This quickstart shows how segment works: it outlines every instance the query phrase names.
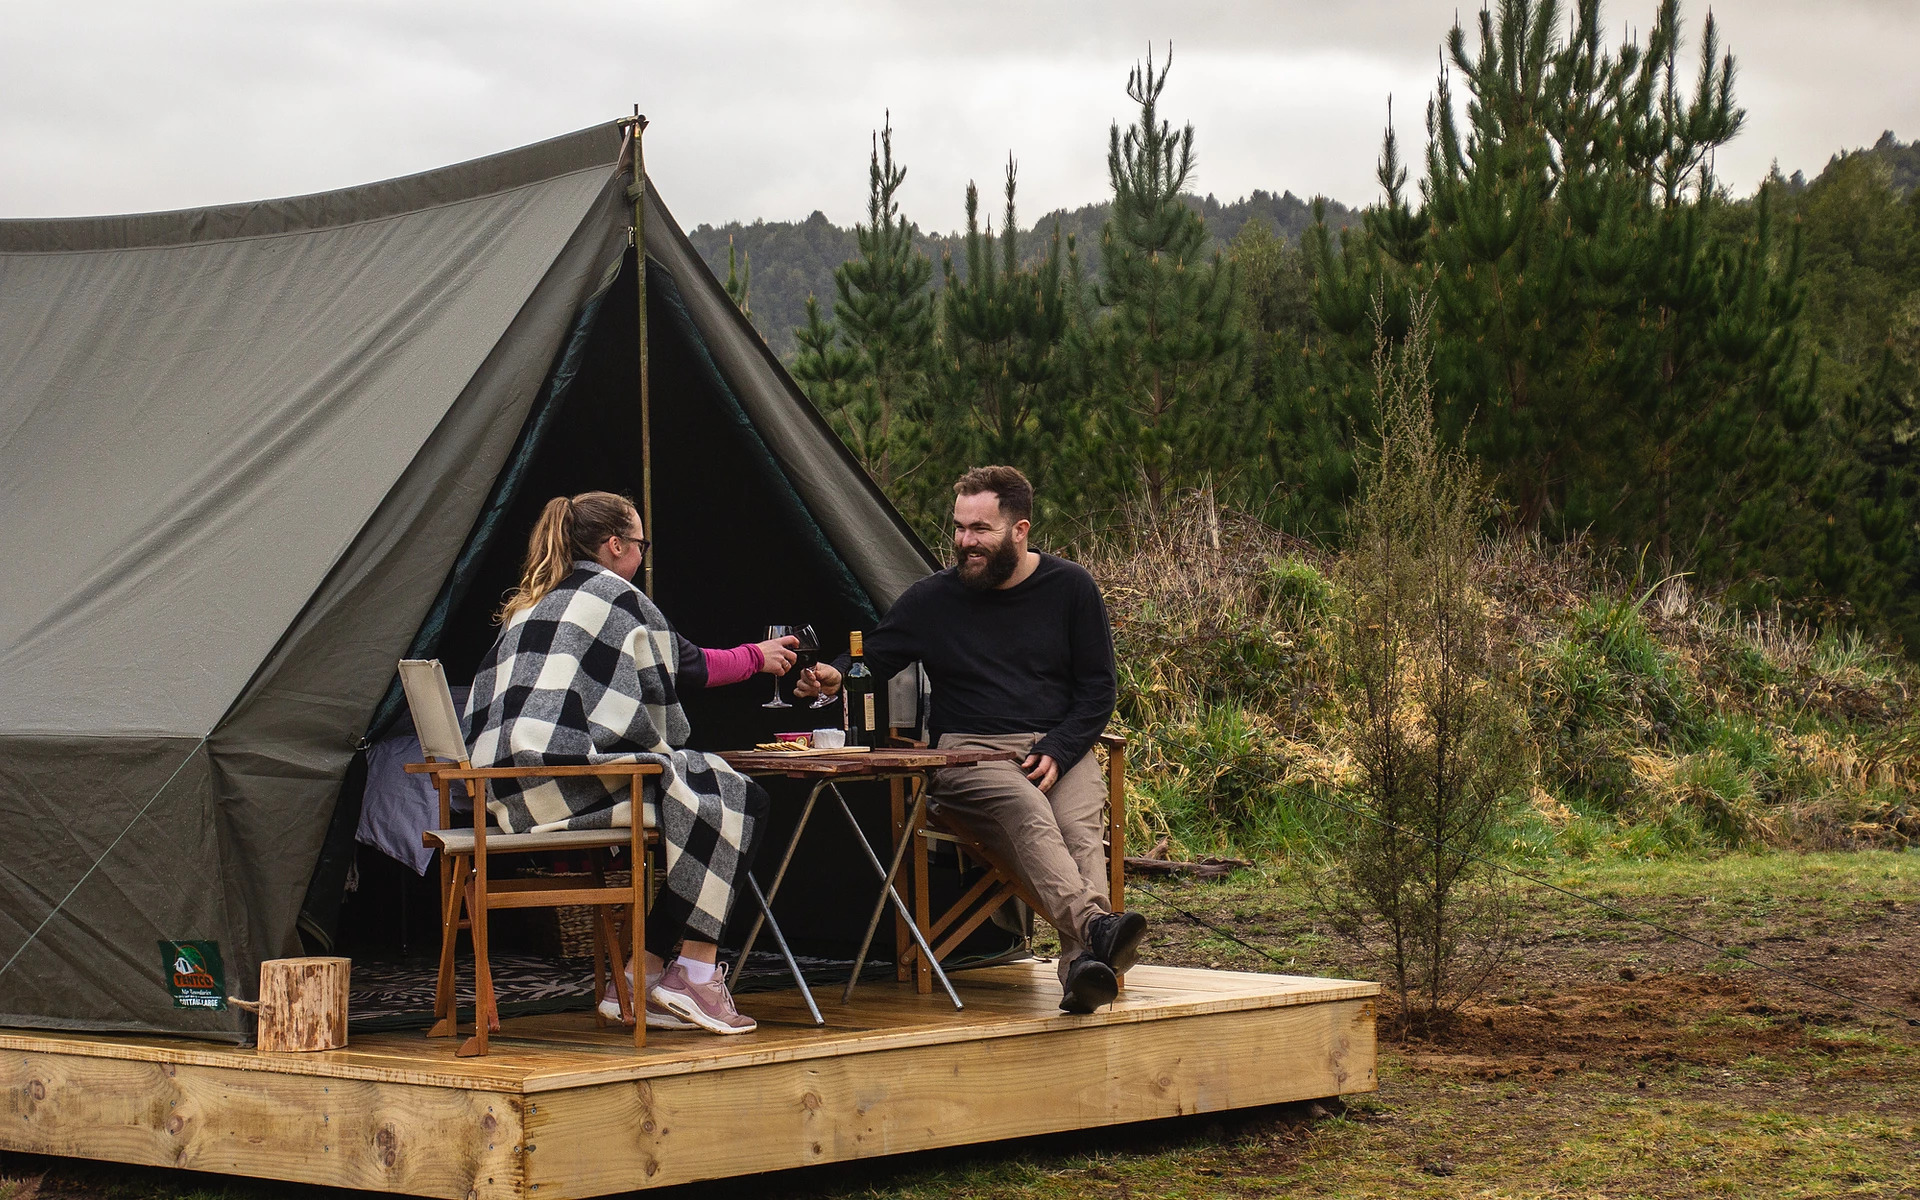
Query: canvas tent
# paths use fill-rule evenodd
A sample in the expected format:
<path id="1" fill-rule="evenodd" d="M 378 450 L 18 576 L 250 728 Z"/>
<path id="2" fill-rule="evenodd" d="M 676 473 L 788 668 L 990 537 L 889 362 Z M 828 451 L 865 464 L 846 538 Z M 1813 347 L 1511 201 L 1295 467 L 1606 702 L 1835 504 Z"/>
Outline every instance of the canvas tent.
<path id="1" fill-rule="evenodd" d="M 467 670 L 492 635 L 485 620 L 519 557 L 532 510 L 557 491 L 640 488 L 637 266 L 620 128 L 610 124 L 438 171 L 325 194 L 203 210 L 122 217 L 0 221 L 0 744 L 0 1025 L 246 1037 L 243 1013 L 178 1007 L 162 976 L 161 942 L 217 942 L 229 991 L 249 995 L 259 960 L 300 951 L 296 927 L 358 744 L 397 712 L 393 665 L 404 654 L 434 653 Z M 799 618 L 840 633 L 869 621 L 931 566 L 929 557 L 740 316 L 649 186 L 644 226 L 658 600 L 689 636 L 710 646 L 753 639 L 766 622 Z M 695 706 L 694 725 L 715 745 L 752 733 L 753 704 L 712 694 Z"/>

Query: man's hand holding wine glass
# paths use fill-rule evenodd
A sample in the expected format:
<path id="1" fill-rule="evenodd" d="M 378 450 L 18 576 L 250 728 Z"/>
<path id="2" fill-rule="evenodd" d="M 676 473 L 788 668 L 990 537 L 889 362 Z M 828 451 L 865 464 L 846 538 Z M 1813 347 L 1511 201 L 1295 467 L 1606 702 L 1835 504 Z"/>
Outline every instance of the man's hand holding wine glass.
<path id="1" fill-rule="evenodd" d="M 795 695 L 802 699 L 819 696 L 830 700 L 837 696 L 842 680 L 841 673 L 831 663 L 817 663 L 802 672 L 794 686 Z"/>

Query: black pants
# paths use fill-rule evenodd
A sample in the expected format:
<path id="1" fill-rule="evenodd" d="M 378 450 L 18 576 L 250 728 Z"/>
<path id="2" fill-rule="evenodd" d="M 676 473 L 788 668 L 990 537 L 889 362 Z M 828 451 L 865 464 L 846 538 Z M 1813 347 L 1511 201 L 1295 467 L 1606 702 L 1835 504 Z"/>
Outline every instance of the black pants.
<path id="1" fill-rule="evenodd" d="M 663 888 L 651 907 L 646 921 L 645 938 L 648 951 L 663 958 L 669 958 L 671 951 L 685 938 L 693 904 L 668 888 Z M 740 904 L 742 896 L 751 894 L 747 877 L 765 840 L 770 811 L 768 792 L 750 778 L 746 782 L 745 811 L 751 823 L 751 833 L 744 850 L 738 859 L 738 870 L 733 879 L 733 904 Z"/>

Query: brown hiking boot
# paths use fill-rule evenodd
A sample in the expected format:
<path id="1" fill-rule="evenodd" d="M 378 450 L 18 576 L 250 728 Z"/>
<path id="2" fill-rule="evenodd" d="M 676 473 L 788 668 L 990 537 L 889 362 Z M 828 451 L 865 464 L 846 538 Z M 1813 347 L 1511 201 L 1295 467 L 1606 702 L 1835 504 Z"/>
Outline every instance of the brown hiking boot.
<path id="1" fill-rule="evenodd" d="M 1090 1014 L 1114 1001 L 1119 990 L 1114 970 L 1091 954 L 1082 954 L 1069 966 L 1060 1007 L 1067 1012 L 1077 1014 Z"/>
<path id="2" fill-rule="evenodd" d="M 1116 974 L 1123 974 L 1137 963 L 1139 948 L 1147 931 L 1147 922 L 1139 912 L 1128 911 L 1119 913 L 1099 913 L 1089 921 L 1082 940 L 1089 954 L 1109 967 Z"/>
<path id="3" fill-rule="evenodd" d="M 647 995 L 649 1001 L 704 1030 L 722 1035 L 752 1032 L 758 1024 L 751 1018 L 739 1013 L 726 986 L 727 966 L 718 965 L 714 978 L 706 984 L 692 984 L 677 959 L 666 970 Z"/>

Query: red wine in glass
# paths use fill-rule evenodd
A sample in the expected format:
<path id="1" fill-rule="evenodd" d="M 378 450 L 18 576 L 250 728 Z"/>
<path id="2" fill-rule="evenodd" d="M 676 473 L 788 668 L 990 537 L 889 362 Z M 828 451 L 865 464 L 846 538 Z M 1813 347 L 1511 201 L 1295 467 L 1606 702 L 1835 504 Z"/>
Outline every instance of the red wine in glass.
<path id="1" fill-rule="evenodd" d="M 793 627 L 790 632 L 797 639 L 795 664 L 790 678 L 796 686 L 802 673 L 819 663 L 819 645 L 816 631 L 810 624 Z M 826 707 L 838 701 L 823 694 L 814 698 L 809 707 L 816 708 Z"/>

